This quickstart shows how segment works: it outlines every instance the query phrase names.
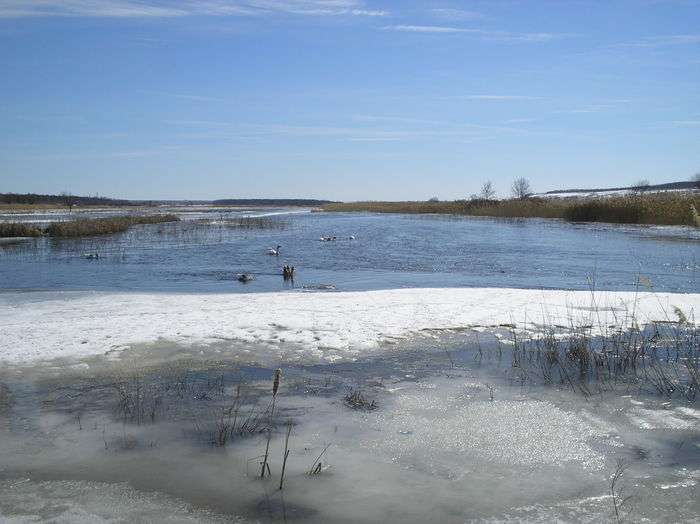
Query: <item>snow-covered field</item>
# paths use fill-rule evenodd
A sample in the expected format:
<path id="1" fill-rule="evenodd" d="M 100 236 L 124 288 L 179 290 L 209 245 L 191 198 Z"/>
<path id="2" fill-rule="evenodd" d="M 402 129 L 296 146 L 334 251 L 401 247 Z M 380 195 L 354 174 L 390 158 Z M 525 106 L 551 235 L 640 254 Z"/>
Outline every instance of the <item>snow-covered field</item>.
<path id="1" fill-rule="evenodd" d="M 272 357 L 290 360 L 329 362 L 357 358 L 377 350 L 383 342 L 409 337 L 426 330 L 494 327 L 504 324 L 515 324 L 522 329 L 537 329 L 543 326 L 590 324 L 598 331 L 612 324 L 619 325 L 635 316 L 639 323 L 677 319 L 673 308 L 678 308 L 691 320 L 700 308 L 700 294 L 559 291 L 487 288 L 454 288 L 450 289 L 409 289 L 338 293 L 285 292 L 246 294 L 147 294 L 48 292 L 0 294 L 0 362 L 20 363 L 43 359 L 98 355 L 132 346 L 166 341 L 191 346 L 234 347 L 234 351 L 249 352 L 251 347 Z"/>

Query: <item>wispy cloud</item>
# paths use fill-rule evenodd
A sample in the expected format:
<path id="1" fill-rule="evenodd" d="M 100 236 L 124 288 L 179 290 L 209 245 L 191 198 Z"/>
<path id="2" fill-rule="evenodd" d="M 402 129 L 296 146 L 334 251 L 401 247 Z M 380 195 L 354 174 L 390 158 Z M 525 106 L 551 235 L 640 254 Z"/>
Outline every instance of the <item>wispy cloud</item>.
<path id="1" fill-rule="evenodd" d="M 687 45 L 700 44 L 700 34 L 678 34 L 674 35 L 667 35 L 648 37 L 637 41 L 620 44 L 623 47 L 645 47 L 649 48 L 670 46 Z"/>
<path id="2" fill-rule="evenodd" d="M 360 16 L 380 17 L 387 16 L 390 12 L 383 10 L 359 9 L 353 9 L 349 12 L 353 15 Z"/>
<path id="3" fill-rule="evenodd" d="M 557 110 L 555 113 L 560 114 L 569 114 L 573 115 L 578 114 L 585 114 L 600 113 L 616 109 L 630 102 L 628 99 L 613 99 L 601 103 L 597 103 L 574 108 Z"/>
<path id="4" fill-rule="evenodd" d="M 383 30 L 390 31 L 414 33 L 453 34 L 467 34 L 477 36 L 487 40 L 510 42 L 547 42 L 552 40 L 577 36 L 569 33 L 556 33 L 540 32 L 526 33 L 466 28 L 454 26 L 418 25 L 389 25 L 382 28 Z"/>
<path id="5" fill-rule="evenodd" d="M 454 27 L 422 25 L 392 25 L 383 27 L 384 30 L 401 32 L 424 33 L 462 33 L 469 32 L 465 29 Z"/>
<path id="6" fill-rule="evenodd" d="M 511 124 L 519 124 L 532 123 L 538 121 L 538 119 L 534 118 L 511 118 L 513 119 L 506 120 L 505 123 L 510 125 Z"/>
<path id="7" fill-rule="evenodd" d="M 387 122 L 405 124 L 441 125 L 449 123 L 443 120 L 435 120 L 418 118 L 395 116 L 373 115 L 356 115 L 352 117 L 352 121 L 367 123 L 378 123 Z"/>
<path id="8" fill-rule="evenodd" d="M 176 133 L 173 138 L 189 141 L 213 140 L 234 141 L 259 141 L 281 136 L 299 139 L 329 139 L 354 142 L 384 142 L 442 140 L 460 141 L 493 138 L 504 133 L 523 133 L 523 129 L 486 125 L 457 121 L 453 122 L 393 116 L 360 115 L 351 118 L 354 122 L 367 125 L 315 125 L 293 124 L 261 124 L 209 121 L 174 120 L 164 122 L 176 128 L 185 128 L 183 132 Z"/>
<path id="9" fill-rule="evenodd" d="M 478 12 L 460 9 L 450 8 L 434 8 L 429 11 L 430 13 L 437 18 L 445 20 L 458 21 L 475 20 L 484 18 L 484 15 Z"/>
<path id="10" fill-rule="evenodd" d="M 387 16 L 387 11 L 369 8 L 360 0 L 176 0 L 165 2 L 155 0 L 0 0 L 0 18 L 39 17 L 64 16 L 73 17 L 119 17 L 123 18 L 200 16 L 249 16 L 280 13 L 314 16 L 337 16 L 341 15 L 374 17 Z"/>
<path id="11" fill-rule="evenodd" d="M 671 125 L 675 127 L 696 127 L 700 126 L 700 120 L 671 120 L 673 121 L 660 122 L 663 124 L 667 124 Z"/>
<path id="12" fill-rule="evenodd" d="M 157 91 L 142 91 L 143 93 L 156 96 L 163 97 L 177 98 L 187 100 L 207 102 L 223 102 L 224 100 L 220 98 L 206 96 L 194 94 L 180 93 L 176 93 Z"/>
<path id="13" fill-rule="evenodd" d="M 0 16 L 5 18 L 38 16 L 40 17 L 61 16 L 108 17 L 166 17 L 181 16 L 187 14 L 185 10 L 173 6 L 139 3 L 127 0 L 29 0 L 3 0 L 0 4 Z"/>
<path id="14" fill-rule="evenodd" d="M 450 98 L 455 98 L 467 100 L 495 101 L 507 101 L 530 100 L 538 100 L 539 97 L 524 95 L 512 95 L 490 94 L 474 94 L 472 95 L 457 95 Z"/>

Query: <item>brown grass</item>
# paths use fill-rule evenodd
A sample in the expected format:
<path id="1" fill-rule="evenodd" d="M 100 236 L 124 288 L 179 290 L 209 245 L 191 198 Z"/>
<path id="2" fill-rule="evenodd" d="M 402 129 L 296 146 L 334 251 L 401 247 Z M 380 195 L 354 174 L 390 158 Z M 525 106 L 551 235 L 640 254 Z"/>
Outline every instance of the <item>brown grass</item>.
<path id="1" fill-rule="evenodd" d="M 651 193 L 599 198 L 551 199 L 535 198 L 500 200 L 488 200 L 480 199 L 437 202 L 425 201 L 403 202 L 385 202 L 375 201 L 329 204 L 323 207 L 324 211 L 423 214 L 444 214 L 512 218 L 556 218 L 575 221 L 674 225 L 697 225 L 693 209 L 700 209 L 700 195 L 688 193 Z"/>
<path id="2" fill-rule="evenodd" d="M 16 223 L 0 223 L 0 238 L 17 237 L 37 237 L 42 235 L 42 231 L 32 224 Z"/>
<path id="3" fill-rule="evenodd" d="M 163 215 L 151 215 L 129 216 L 129 215 L 95 219 L 81 219 L 62 222 L 56 222 L 52 223 L 45 229 L 45 233 L 53 237 L 72 237 L 89 236 L 109 234 L 124 232 L 134 225 L 155 224 L 179 221 L 178 216 L 171 214 L 165 214 Z"/>

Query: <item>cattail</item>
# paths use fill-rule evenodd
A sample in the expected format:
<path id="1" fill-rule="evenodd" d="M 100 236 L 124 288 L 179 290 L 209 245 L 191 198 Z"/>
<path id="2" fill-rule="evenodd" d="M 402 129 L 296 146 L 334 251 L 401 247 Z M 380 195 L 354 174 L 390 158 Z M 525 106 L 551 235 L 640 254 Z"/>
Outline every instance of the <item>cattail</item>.
<path id="1" fill-rule="evenodd" d="M 277 369 L 274 373 L 273 383 L 272 398 L 270 413 L 266 447 L 263 461 L 261 464 L 261 478 L 264 478 L 267 472 L 269 475 L 269 464 L 268 466 L 269 449 L 271 437 L 272 423 L 274 415 L 276 397 L 279 387 L 281 376 L 281 369 Z"/>
<path id="2" fill-rule="evenodd" d="M 281 375 L 281 369 L 277 369 L 274 374 L 273 387 L 273 397 L 275 397 L 278 391 Z"/>

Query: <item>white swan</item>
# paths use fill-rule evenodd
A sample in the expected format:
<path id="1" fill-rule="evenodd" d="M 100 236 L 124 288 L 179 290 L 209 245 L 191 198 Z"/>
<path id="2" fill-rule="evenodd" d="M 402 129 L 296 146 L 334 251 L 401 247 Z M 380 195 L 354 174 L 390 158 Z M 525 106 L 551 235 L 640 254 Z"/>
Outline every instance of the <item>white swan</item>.
<path id="1" fill-rule="evenodd" d="M 279 256 L 281 246 L 277 244 L 276 249 L 271 249 L 273 248 L 268 249 L 267 254 L 273 256 Z"/>

